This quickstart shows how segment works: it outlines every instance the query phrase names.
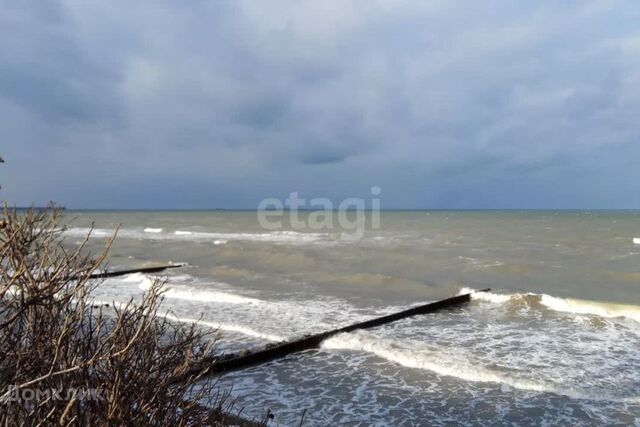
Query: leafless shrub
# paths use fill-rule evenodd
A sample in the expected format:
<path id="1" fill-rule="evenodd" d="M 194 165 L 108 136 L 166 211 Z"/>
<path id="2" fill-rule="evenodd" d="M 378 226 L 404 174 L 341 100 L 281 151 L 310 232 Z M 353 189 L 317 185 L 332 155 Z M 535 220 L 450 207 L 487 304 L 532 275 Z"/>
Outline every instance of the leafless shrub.
<path id="1" fill-rule="evenodd" d="M 62 244 L 56 209 L 15 212 L 4 207 L 4 226 L 0 232 L 0 425 L 203 425 L 254 424 L 227 415 L 232 409 L 228 396 L 219 390 L 214 379 L 206 377 L 206 372 L 192 373 L 188 367 L 200 359 L 212 357 L 215 335 L 196 326 L 173 323 L 160 313 L 161 283 L 156 282 L 140 300 L 119 306 L 108 306 L 93 303 L 90 293 L 99 283 L 89 275 L 104 263 L 112 240 L 107 241 L 103 252 L 93 257 L 85 255 L 86 240 L 71 251 Z"/>

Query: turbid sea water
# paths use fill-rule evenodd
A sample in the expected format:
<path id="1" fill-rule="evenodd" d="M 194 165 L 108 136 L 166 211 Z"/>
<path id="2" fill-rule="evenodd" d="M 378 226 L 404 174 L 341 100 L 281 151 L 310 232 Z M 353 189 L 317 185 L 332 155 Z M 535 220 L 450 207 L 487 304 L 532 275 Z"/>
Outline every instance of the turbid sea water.
<path id="1" fill-rule="evenodd" d="M 640 247 L 632 240 L 640 235 L 640 211 L 523 211 L 416 211 L 382 212 L 378 229 L 369 228 L 360 236 L 348 229 L 292 228 L 287 220 L 280 230 L 267 230 L 260 225 L 255 212 L 88 212 L 68 211 L 67 244 L 77 244 L 94 221 L 89 248 L 96 251 L 119 223 L 120 229 L 108 261 L 112 268 L 152 265 L 170 262 L 187 264 L 162 274 L 167 279 L 164 307 L 184 323 L 199 318 L 203 327 L 220 329 L 219 352 L 234 352 L 333 328 L 476 289 L 491 287 L 491 293 L 476 293 L 470 304 L 440 312 L 419 316 L 374 329 L 335 336 L 320 348 L 222 377 L 221 385 L 229 389 L 246 416 L 260 416 L 270 407 L 279 426 L 297 425 L 304 409 L 306 425 L 373 425 L 388 426 L 435 425 L 640 425 Z M 145 291 L 155 276 L 136 274 L 105 281 L 96 292 L 96 300 L 124 301 Z M 303 224 L 309 213 L 300 213 Z"/>

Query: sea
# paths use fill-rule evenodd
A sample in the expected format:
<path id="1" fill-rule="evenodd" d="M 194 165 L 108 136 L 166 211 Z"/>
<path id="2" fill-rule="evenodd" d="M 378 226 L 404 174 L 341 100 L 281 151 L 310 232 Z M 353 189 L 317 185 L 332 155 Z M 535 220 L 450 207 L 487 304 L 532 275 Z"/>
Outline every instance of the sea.
<path id="1" fill-rule="evenodd" d="M 339 335 L 325 341 L 320 348 L 221 376 L 218 385 L 229 393 L 244 417 L 262 418 L 268 408 L 274 415 L 271 425 L 298 426 L 304 414 L 304 425 L 344 426 L 499 425 L 640 425 L 640 211 L 384 211 L 361 232 L 337 224 L 319 229 L 310 212 L 297 212 L 296 221 L 282 220 L 279 229 L 265 228 L 255 211 L 70 211 L 65 212 L 65 243 L 76 246 L 91 229 L 88 250 L 97 251 L 119 228 L 107 262 L 112 269 L 173 263 L 185 265 L 155 275 L 135 274 L 106 280 L 95 292 L 95 300 L 120 302 L 139 297 L 157 277 L 166 281 L 162 312 L 176 322 L 195 322 L 218 331 L 217 349 L 221 354 L 261 348 L 268 344 L 316 333 L 471 291 L 472 302 L 450 309 L 413 317 L 376 328 Z"/>

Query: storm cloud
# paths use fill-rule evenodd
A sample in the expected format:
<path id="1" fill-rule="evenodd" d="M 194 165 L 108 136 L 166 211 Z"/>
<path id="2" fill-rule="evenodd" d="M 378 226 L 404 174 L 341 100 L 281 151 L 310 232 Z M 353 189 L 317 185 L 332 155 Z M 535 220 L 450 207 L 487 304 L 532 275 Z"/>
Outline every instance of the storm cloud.
<path id="1" fill-rule="evenodd" d="M 618 1 L 554 2 L 478 2 L 389 0 L 125 2 L 43 0 L 36 2 L 3 2 L 0 11 L 0 154 L 7 162 L 0 167 L 1 198 L 15 205 L 42 204 L 51 199 L 75 208 L 255 208 L 261 199 L 297 192 L 303 197 L 369 197 L 372 185 L 381 187 L 383 208 L 640 208 L 640 16 L 640 4 Z"/>

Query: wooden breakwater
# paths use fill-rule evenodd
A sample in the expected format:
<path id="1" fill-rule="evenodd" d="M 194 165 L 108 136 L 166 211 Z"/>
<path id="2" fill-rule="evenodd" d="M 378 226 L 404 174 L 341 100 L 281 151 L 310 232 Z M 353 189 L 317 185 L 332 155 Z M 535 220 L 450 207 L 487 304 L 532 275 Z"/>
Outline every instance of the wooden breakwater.
<path id="1" fill-rule="evenodd" d="M 303 337 L 299 339 L 283 343 L 273 344 L 264 349 L 253 352 L 247 352 L 215 358 L 202 359 L 189 371 L 189 375 L 196 375 L 205 371 L 209 374 L 220 374 L 261 364 L 299 352 L 319 347 L 321 342 L 335 335 L 361 329 L 367 329 L 383 325 L 417 315 L 430 313 L 467 303 L 471 300 L 471 292 L 438 301 L 418 306 L 391 314 L 320 333 Z M 486 292 L 490 289 L 484 289 L 477 292 Z"/>
<path id="2" fill-rule="evenodd" d="M 183 264 L 167 264 L 169 265 L 164 265 L 131 269 L 111 271 L 108 271 L 97 273 L 92 274 L 88 277 L 92 279 L 102 278 L 106 278 L 126 275 L 136 273 L 154 273 L 163 271 L 167 269 L 182 267 L 185 265 Z"/>

